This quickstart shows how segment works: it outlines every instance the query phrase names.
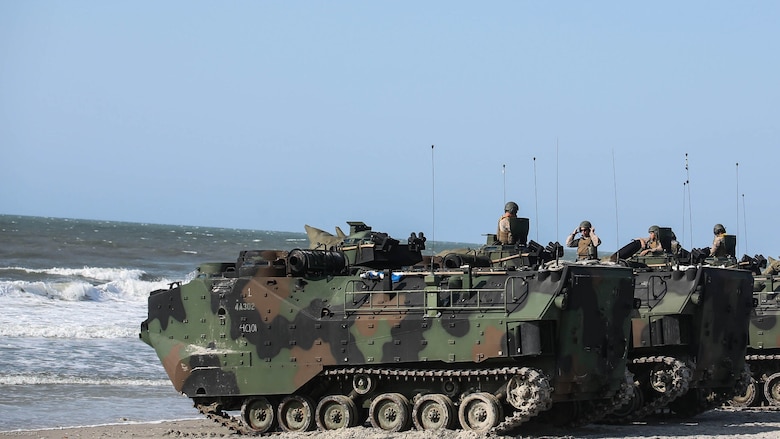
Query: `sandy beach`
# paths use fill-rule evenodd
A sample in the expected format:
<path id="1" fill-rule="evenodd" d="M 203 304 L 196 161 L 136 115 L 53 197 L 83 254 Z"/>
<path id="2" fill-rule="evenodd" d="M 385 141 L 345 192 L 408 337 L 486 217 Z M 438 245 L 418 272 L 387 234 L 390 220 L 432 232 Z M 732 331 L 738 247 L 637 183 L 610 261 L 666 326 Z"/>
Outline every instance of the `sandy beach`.
<path id="1" fill-rule="evenodd" d="M 592 425 L 572 430 L 534 426 L 513 437 L 534 438 L 582 438 L 605 439 L 634 438 L 670 438 L 683 437 L 688 439 L 707 438 L 727 438 L 772 439 L 780 437 L 780 411 L 764 409 L 737 411 L 729 409 L 721 409 L 708 412 L 688 421 L 651 421 L 622 426 L 606 425 Z M 168 421 L 153 423 L 123 423 L 107 425 L 52 429 L 0 432 L 2 438 L 68 439 L 129 438 L 145 439 L 241 437 L 206 419 L 198 420 Z M 277 433 L 272 436 L 281 439 L 321 438 L 326 439 L 477 439 L 485 436 L 463 431 L 389 433 L 374 429 L 359 427 L 344 431 L 293 433 Z"/>

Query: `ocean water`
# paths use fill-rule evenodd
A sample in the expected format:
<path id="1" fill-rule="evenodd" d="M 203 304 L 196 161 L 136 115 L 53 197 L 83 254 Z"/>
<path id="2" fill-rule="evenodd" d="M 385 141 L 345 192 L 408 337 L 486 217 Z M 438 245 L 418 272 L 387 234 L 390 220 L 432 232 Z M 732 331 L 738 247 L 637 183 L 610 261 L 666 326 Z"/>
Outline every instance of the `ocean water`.
<path id="1" fill-rule="evenodd" d="M 146 317 L 147 298 L 151 291 L 167 287 L 171 282 L 189 280 L 194 274 L 194 269 L 202 262 L 234 261 L 242 249 L 290 249 L 309 246 L 305 233 L 266 231 L 0 215 L 0 395 L 0 431 L 193 418 L 201 418 L 189 399 L 174 390 L 152 348 L 138 338 L 140 324 Z M 436 249 L 467 246 L 461 243 L 436 243 Z"/>

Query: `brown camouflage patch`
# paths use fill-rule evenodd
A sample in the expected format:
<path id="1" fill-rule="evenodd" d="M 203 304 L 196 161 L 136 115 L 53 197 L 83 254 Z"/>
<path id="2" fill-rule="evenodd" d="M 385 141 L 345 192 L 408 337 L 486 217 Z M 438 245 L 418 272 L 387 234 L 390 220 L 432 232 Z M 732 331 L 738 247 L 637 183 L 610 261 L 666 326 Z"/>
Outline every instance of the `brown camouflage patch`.
<path id="1" fill-rule="evenodd" d="M 174 387 L 177 391 L 181 392 L 185 381 L 189 378 L 191 371 L 188 365 L 187 365 L 181 361 L 181 352 L 185 345 L 181 344 L 177 344 L 162 360 L 162 364 Z"/>
<path id="2" fill-rule="evenodd" d="M 296 346 L 290 350 L 290 356 L 296 358 L 297 371 L 294 377 L 294 386 L 297 388 L 304 385 L 315 376 L 321 372 L 324 366 L 336 364 L 336 360 L 332 354 L 330 344 L 325 342 L 319 337 L 309 350 Z"/>
<path id="3" fill-rule="evenodd" d="M 501 342 L 505 333 L 505 332 L 498 328 L 493 326 L 489 326 L 485 329 L 485 333 L 482 340 L 475 344 L 472 349 L 472 359 L 477 362 L 483 361 L 489 358 L 493 358 L 499 356 L 500 354 L 505 355 L 505 349 Z"/>
<path id="4" fill-rule="evenodd" d="M 636 347 L 640 347 L 649 346 L 650 335 L 649 333 L 650 327 L 644 319 L 638 318 L 631 318 L 631 325 L 632 345 L 630 346 Z"/>
<path id="5" fill-rule="evenodd" d="M 373 338 L 376 334 L 378 330 L 377 322 L 385 320 L 378 320 L 374 318 L 370 317 L 363 318 L 363 316 L 356 318 L 353 325 L 359 335 L 368 338 Z"/>
<path id="6" fill-rule="evenodd" d="M 249 281 L 242 291 L 242 295 L 244 303 L 250 303 L 254 304 L 263 321 L 270 322 L 280 315 L 281 306 L 291 295 L 290 283 L 288 278 L 280 278 L 254 278 Z"/>

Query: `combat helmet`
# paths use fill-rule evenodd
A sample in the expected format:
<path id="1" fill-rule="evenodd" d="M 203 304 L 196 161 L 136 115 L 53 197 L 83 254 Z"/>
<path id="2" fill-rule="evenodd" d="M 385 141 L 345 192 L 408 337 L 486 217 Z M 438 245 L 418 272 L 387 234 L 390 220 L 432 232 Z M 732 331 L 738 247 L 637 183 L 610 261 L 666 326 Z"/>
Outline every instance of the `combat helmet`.
<path id="1" fill-rule="evenodd" d="M 580 223 L 580 229 L 584 228 L 591 229 L 592 227 L 591 221 L 585 220 Z"/>
<path id="2" fill-rule="evenodd" d="M 505 212 L 509 212 L 511 214 L 517 214 L 519 208 L 518 204 L 512 201 L 509 202 L 505 204 Z"/>
<path id="3" fill-rule="evenodd" d="M 660 227 L 656 225 L 649 226 L 648 233 L 652 232 L 656 234 L 657 238 L 659 236 L 660 232 Z"/>
<path id="4" fill-rule="evenodd" d="M 715 235 L 726 233 L 725 227 L 721 224 L 719 223 L 714 226 L 713 231 Z"/>

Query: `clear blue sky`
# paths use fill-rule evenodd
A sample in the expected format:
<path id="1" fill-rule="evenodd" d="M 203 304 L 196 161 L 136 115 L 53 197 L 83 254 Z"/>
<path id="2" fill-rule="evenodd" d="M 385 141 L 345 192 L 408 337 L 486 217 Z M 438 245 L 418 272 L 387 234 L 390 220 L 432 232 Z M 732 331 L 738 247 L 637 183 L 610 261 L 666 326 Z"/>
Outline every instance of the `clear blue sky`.
<path id="1" fill-rule="evenodd" d="M 413 230 L 441 240 L 483 243 L 485 233 L 494 233 L 505 201 L 516 200 L 531 223 L 531 238 L 544 243 L 563 239 L 583 219 L 590 220 L 610 251 L 645 233 L 651 224 L 673 227 L 686 248 L 709 246 L 715 222 L 739 236 L 739 253 L 780 255 L 776 170 L 780 165 L 780 3 L 772 1 L 608 2 L 405 2 L 2 1 L 0 9 L 0 213 L 302 232 L 304 223 L 328 230 L 359 219 L 402 240 Z"/>

